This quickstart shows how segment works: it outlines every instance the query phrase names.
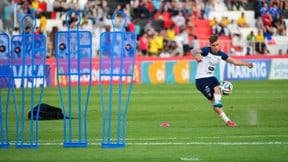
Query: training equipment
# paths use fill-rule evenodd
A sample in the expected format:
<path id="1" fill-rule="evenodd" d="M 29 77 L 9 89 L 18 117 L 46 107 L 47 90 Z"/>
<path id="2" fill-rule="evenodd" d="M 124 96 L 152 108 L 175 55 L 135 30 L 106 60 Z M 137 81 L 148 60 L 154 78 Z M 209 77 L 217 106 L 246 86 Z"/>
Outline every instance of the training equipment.
<path id="1" fill-rule="evenodd" d="M 9 142 L 8 127 L 8 108 L 10 92 L 11 83 L 10 58 L 10 39 L 7 33 L 1 33 L 0 36 L 0 86 L 0 148 L 9 148 L 10 146 Z M 2 99 L 2 93 L 5 94 L 6 92 L 6 103 L 3 96 L 3 98 Z M 3 116 L 2 112 L 5 112 L 5 116 Z"/>
<path id="2" fill-rule="evenodd" d="M 44 88 L 45 82 L 46 43 L 46 39 L 45 35 L 41 34 L 33 34 L 36 23 L 36 19 L 34 15 L 25 15 L 22 21 L 23 34 L 19 35 L 14 35 L 11 39 L 11 67 L 13 71 L 13 77 L 12 90 L 14 102 L 16 117 L 16 148 L 35 148 L 39 147 L 38 142 L 38 126 L 39 106 L 36 117 L 36 121 L 29 120 L 30 124 L 30 133 L 26 133 L 29 128 L 27 129 L 26 121 L 28 123 L 25 113 L 27 108 L 33 109 L 34 105 L 39 105 L 40 105 Z M 30 26 L 31 22 L 33 23 L 32 34 L 27 31 L 23 22 L 26 21 L 26 26 Z M 35 92 L 39 92 L 40 90 L 40 96 L 38 101 L 34 97 Z M 16 91 L 19 92 L 20 90 L 16 90 L 15 88 L 21 88 L 21 92 L 21 97 L 16 95 Z M 28 136 L 31 138 L 28 140 L 24 140 Z M 30 118 L 34 118 L 32 113 Z M 21 120 L 18 119 L 21 115 Z M 25 92 L 25 90 L 29 91 L 31 92 Z M 20 106 L 17 104 L 21 102 Z M 32 19 L 27 19 L 30 17 Z M 22 109 L 17 109 L 19 107 Z M 33 88 L 38 87 L 40 88 Z M 19 125 L 20 120 L 21 122 Z"/>
<path id="3" fill-rule="evenodd" d="M 233 86 L 231 82 L 227 81 L 223 81 L 222 83 L 221 81 L 219 88 L 220 88 L 220 92 L 224 95 L 230 95 L 232 92 Z"/>
<path id="4" fill-rule="evenodd" d="M 159 126 L 164 127 L 169 127 L 171 125 L 167 123 L 163 123 Z"/>
<path id="5" fill-rule="evenodd" d="M 88 103 L 90 94 L 90 90 L 92 77 L 92 36 L 91 32 L 87 31 L 79 30 L 79 26 L 81 21 L 80 12 L 73 10 L 71 10 L 66 13 L 66 23 L 68 28 L 67 31 L 60 31 L 55 34 L 56 54 L 57 76 L 58 87 L 64 116 L 64 147 L 88 147 L 87 132 L 86 119 L 88 108 Z M 76 14 L 78 18 L 77 28 L 74 30 L 70 29 L 68 18 L 72 14 Z M 77 111 L 73 113 L 78 115 L 78 131 L 73 131 L 72 128 L 77 128 L 75 125 L 77 123 L 72 121 L 72 114 L 73 106 L 77 106 Z M 67 86 L 66 83 L 68 83 L 68 101 L 68 107 L 64 102 L 62 88 L 63 86 Z M 84 78 L 88 80 L 88 87 L 83 89 L 80 81 Z M 67 118 L 66 112 L 67 110 L 69 115 L 68 124 L 65 119 Z M 85 99 L 84 106 L 82 101 L 83 97 Z M 77 138 L 77 140 L 73 139 L 73 136 Z M 72 85 L 78 88 L 72 88 Z M 68 137 L 66 136 L 68 131 Z M 68 82 L 65 80 L 68 79 Z"/>
<path id="6" fill-rule="evenodd" d="M 132 88 L 133 83 L 134 67 L 136 48 L 136 34 L 132 32 L 125 32 L 125 26 L 127 18 L 123 12 L 119 11 L 113 14 L 112 19 L 113 28 L 113 32 L 103 32 L 100 37 L 100 53 L 99 78 L 103 115 L 103 124 L 102 141 L 101 148 L 120 148 L 125 147 L 126 117 L 130 96 Z M 129 86 L 121 85 L 124 83 L 130 84 Z M 105 85 L 103 84 L 109 84 L 109 87 Z M 126 87 L 128 89 L 124 91 Z"/>

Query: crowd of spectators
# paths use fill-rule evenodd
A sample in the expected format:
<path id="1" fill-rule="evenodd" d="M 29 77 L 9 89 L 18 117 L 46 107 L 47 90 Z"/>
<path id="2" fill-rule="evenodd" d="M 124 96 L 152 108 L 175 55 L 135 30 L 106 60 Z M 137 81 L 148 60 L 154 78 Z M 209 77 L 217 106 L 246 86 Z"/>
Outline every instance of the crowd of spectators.
<path id="1" fill-rule="evenodd" d="M 161 57 L 180 56 L 184 56 L 188 55 L 191 48 L 199 48 L 199 41 L 196 35 L 194 35 L 194 29 L 198 26 L 192 22 L 196 19 L 210 19 L 211 15 L 211 11 L 215 10 L 215 0 L 132 0 L 129 2 L 120 4 L 114 9 L 109 8 L 110 1 L 104 0 L 89 0 L 82 8 L 78 0 L 70 0 L 68 4 L 66 0 L 54 0 L 54 3 L 49 0 L 15 0 L 11 3 L 16 3 L 21 12 L 18 16 L 20 20 L 25 14 L 33 14 L 40 19 L 40 24 L 35 32 L 47 34 L 52 42 L 54 34 L 61 29 L 53 28 L 52 31 L 46 31 L 46 17 L 44 13 L 57 12 L 57 17 L 63 20 L 63 16 L 69 9 L 78 10 L 82 15 L 82 20 L 80 24 L 81 29 L 92 30 L 99 27 L 105 31 L 111 31 L 111 16 L 116 11 L 122 11 L 126 14 L 128 18 L 126 30 L 137 33 L 137 54 L 143 56 L 157 56 Z M 264 39 L 273 40 L 273 35 L 286 35 L 286 24 L 280 10 L 287 9 L 287 2 L 278 0 L 259 0 L 259 5 L 261 16 L 258 17 L 255 25 L 258 29 L 257 35 L 252 32 L 247 36 L 243 36 L 239 28 L 243 28 L 251 26 L 246 21 L 245 13 L 243 12 L 237 20 L 229 20 L 228 17 L 224 17 L 219 21 L 215 18 L 211 20 L 210 25 L 214 34 L 229 37 L 233 40 L 239 40 L 247 38 L 249 45 L 260 54 L 269 54 Z M 239 10 L 244 11 L 247 4 L 247 0 L 224 0 L 228 10 Z M 77 21 L 77 17 L 69 22 L 72 29 Z M 88 21 L 92 22 L 92 28 L 89 28 Z M 15 28 L 15 31 L 19 31 L 19 28 Z M 243 49 L 243 47 L 239 47 L 239 51 Z M 63 29 L 66 23 L 63 22 Z"/>

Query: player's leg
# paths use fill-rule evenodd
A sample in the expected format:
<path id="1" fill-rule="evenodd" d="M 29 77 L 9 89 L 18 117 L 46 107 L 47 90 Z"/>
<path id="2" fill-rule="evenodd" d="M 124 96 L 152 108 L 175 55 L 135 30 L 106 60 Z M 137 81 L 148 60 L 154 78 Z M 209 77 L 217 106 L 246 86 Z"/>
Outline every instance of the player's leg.
<path id="1" fill-rule="evenodd" d="M 234 126 L 235 128 L 236 124 L 231 121 L 226 115 L 222 108 L 223 106 L 223 105 L 221 101 L 221 94 L 219 86 L 220 84 L 216 78 L 213 78 L 212 82 L 213 92 L 214 90 L 213 94 L 213 98 L 214 99 L 210 100 L 212 104 L 213 109 L 220 117 L 226 124 L 228 126 Z"/>
<path id="2" fill-rule="evenodd" d="M 223 105 L 221 101 L 221 95 L 219 86 L 219 82 L 217 81 L 214 82 L 216 83 L 212 83 L 217 86 L 214 86 L 213 91 L 214 89 L 213 97 L 213 101 L 215 101 L 211 104 L 215 107 L 220 107 L 220 109 Z"/>
<path id="3" fill-rule="evenodd" d="M 213 109 L 219 116 L 226 124 L 228 126 L 236 127 L 237 125 L 228 118 L 230 117 L 227 117 L 227 116 L 221 107 L 215 107 L 213 106 L 214 100 L 215 99 L 211 100 L 210 99 Z"/>

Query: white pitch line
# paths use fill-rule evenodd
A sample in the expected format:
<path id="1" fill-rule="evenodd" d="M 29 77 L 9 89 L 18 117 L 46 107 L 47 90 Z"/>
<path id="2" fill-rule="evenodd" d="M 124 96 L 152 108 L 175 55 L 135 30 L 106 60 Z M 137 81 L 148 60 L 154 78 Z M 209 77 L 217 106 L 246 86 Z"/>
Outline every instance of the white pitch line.
<path id="1" fill-rule="evenodd" d="M 205 139 L 216 139 L 237 138 L 288 138 L 288 135 L 254 135 L 252 136 L 214 136 L 208 137 L 210 136 L 202 137 L 176 137 L 158 138 L 152 138 L 154 137 L 148 138 L 127 138 L 124 140 L 129 141 L 151 141 L 168 140 L 182 140 Z M 64 140 L 62 139 L 58 139 L 56 140 L 37 140 L 40 142 L 53 142 L 51 143 L 57 142 L 61 142 Z M 91 139 L 87 141 L 90 142 L 102 141 L 102 138 L 94 138 L 96 139 Z M 116 141 L 116 139 L 112 138 L 111 139 L 112 141 Z M 79 140 L 77 139 L 73 139 L 73 141 Z"/>
<path id="2" fill-rule="evenodd" d="M 288 145 L 288 142 L 276 141 L 272 142 L 126 142 L 127 145 L 148 146 L 163 145 Z M 40 143 L 39 141 L 39 145 L 50 146 L 56 146 L 63 145 L 63 143 L 59 142 L 46 142 Z M 87 144 L 92 145 L 99 145 L 102 143 L 98 142 L 90 142 Z M 15 142 L 11 142 L 11 145 L 15 145 Z"/>
<path id="3" fill-rule="evenodd" d="M 141 91 L 135 91 L 137 90 L 133 91 L 132 90 L 131 94 L 197 94 L 201 92 L 193 90 L 189 91 L 185 90 L 181 91 L 180 90 L 176 91 L 151 91 L 147 90 Z M 254 94 L 273 93 L 273 91 L 262 90 L 252 91 L 241 90 L 237 90 L 237 93 L 240 94 Z M 43 94 L 57 94 L 60 92 L 56 90 L 50 90 L 46 91 L 44 90 Z M 90 94 L 100 94 L 100 91 L 90 91 Z M 285 91 L 277 92 L 279 95 L 279 93 L 283 94 L 287 94 L 288 92 L 288 91 L 283 90 Z M 68 90 L 62 90 L 62 94 L 68 94 Z M 16 94 L 20 94 L 23 92 L 19 91 L 16 91 Z M 40 92 L 39 91 L 35 91 L 34 94 L 40 94 Z M 84 89 L 81 93 L 85 94 L 88 92 L 85 92 Z M 128 94 L 128 92 L 124 92 L 123 90 L 122 94 Z M 79 91 L 75 90 L 73 92 L 77 93 Z M 115 94 L 117 94 L 120 92 L 115 91 Z M 105 93 L 105 90 L 104 91 Z M 276 94 L 276 91 L 275 92 Z"/>
<path id="4" fill-rule="evenodd" d="M 202 161 L 198 158 L 193 158 L 195 157 L 191 158 L 187 158 L 184 157 L 180 158 L 180 160 L 185 161 Z"/>

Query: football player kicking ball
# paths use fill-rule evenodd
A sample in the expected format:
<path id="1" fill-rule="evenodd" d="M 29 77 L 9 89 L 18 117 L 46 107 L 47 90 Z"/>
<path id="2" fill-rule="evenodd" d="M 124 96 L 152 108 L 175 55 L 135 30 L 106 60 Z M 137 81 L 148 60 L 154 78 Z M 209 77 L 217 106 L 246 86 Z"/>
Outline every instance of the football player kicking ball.
<path id="1" fill-rule="evenodd" d="M 251 63 L 241 61 L 230 57 L 225 53 L 219 50 L 220 44 L 220 43 L 217 36 L 213 35 L 209 37 L 209 41 L 210 47 L 205 47 L 191 50 L 191 53 L 198 63 L 197 66 L 197 71 L 195 79 L 196 79 L 196 86 L 199 91 L 209 100 L 211 101 L 214 111 L 223 119 L 227 126 L 236 127 L 234 126 L 238 126 L 230 120 L 226 115 L 222 109 L 221 94 L 219 87 L 219 82 L 214 75 L 214 71 L 217 65 L 221 60 L 222 59 L 227 62 L 231 63 L 238 66 L 246 66 L 249 68 L 253 68 L 253 64 Z"/>

